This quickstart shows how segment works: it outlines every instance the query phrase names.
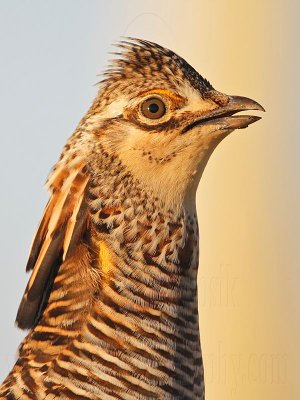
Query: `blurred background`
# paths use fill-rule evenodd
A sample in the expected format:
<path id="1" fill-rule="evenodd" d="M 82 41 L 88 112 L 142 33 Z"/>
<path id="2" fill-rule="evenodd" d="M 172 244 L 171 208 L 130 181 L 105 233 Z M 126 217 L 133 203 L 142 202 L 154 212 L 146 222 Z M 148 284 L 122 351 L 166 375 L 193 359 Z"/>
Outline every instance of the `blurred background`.
<path id="1" fill-rule="evenodd" d="M 197 199 L 201 239 L 199 281 L 200 326 L 206 378 L 206 400 L 245 400 L 297 400 L 300 396 L 300 381 L 298 376 L 300 323 L 298 290 L 300 274 L 299 217 L 300 186 L 299 177 L 300 140 L 298 106 L 300 57 L 299 50 L 299 2 L 290 0 L 254 0 L 247 2 L 235 0 L 138 1 L 66 0 L 39 1 L 35 0 L 0 0 L 0 88 L 1 131 L 0 136 L 1 167 L 0 172 L 1 189 L 0 316 L 0 380 L 4 378 L 14 363 L 18 345 L 25 334 L 14 327 L 16 311 L 28 278 L 24 270 L 31 240 L 48 197 L 43 184 L 63 145 L 90 104 L 97 90 L 94 85 L 100 78 L 95 76 L 105 69 L 112 46 L 123 35 L 145 38 L 170 48 L 182 56 L 213 84 L 215 88 L 226 93 L 250 97 L 261 103 L 266 109 L 263 119 L 246 130 L 236 131 L 221 143 L 209 161 L 200 186 Z"/>

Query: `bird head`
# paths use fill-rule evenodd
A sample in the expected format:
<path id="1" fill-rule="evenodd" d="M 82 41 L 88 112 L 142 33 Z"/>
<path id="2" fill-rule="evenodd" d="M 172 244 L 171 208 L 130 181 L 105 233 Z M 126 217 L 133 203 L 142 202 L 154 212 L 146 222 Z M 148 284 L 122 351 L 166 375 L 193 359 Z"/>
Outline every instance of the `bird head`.
<path id="1" fill-rule="evenodd" d="M 242 129 L 261 118 L 248 115 L 234 115 L 239 111 L 264 109 L 256 102 L 244 97 L 226 95 L 215 90 L 210 83 L 183 59 L 171 51 L 151 42 L 142 40 L 130 39 L 119 44 L 121 50 L 109 69 L 105 73 L 105 78 L 100 84 L 99 93 L 82 123 L 86 130 L 91 133 L 94 152 L 99 154 L 100 150 L 115 156 L 139 184 L 144 191 L 160 199 L 168 208 L 194 204 L 196 189 L 207 162 L 218 143 L 235 129 Z M 93 162 L 93 168 L 97 170 L 97 163 Z"/>

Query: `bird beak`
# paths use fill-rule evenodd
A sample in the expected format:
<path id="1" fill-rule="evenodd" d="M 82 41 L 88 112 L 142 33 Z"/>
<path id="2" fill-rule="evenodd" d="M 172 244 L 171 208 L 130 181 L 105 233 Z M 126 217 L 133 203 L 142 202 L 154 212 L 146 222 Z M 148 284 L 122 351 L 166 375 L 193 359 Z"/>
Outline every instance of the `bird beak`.
<path id="1" fill-rule="evenodd" d="M 227 116 L 221 117 L 222 121 L 222 129 L 240 129 L 245 128 L 249 125 L 261 119 L 262 118 L 258 116 L 248 115 L 237 115 L 233 116 L 236 112 L 243 111 L 256 110 L 265 112 L 265 110 L 260 104 L 253 100 L 245 97 L 237 96 L 229 96 L 229 103 L 224 107 L 228 110 L 223 109 L 224 113 L 228 112 L 230 114 Z"/>
<path id="2" fill-rule="evenodd" d="M 183 129 L 182 133 L 185 133 L 196 126 L 205 125 L 216 125 L 218 126 L 217 130 L 230 130 L 246 128 L 246 127 L 262 118 L 258 116 L 248 115 L 233 115 L 241 111 L 257 110 L 262 111 L 266 111 L 260 104 L 253 100 L 245 97 L 237 96 L 227 96 L 228 100 L 226 104 L 198 118 L 192 123 L 187 126 Z"/>

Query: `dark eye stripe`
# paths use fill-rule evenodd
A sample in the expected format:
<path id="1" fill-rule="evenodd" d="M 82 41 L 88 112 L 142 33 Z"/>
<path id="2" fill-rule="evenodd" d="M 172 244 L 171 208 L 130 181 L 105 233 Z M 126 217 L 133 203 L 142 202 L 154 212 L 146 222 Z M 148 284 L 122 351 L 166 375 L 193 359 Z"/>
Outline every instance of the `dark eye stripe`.
<path id="1" fill-rule="evenodd" d="M 166 106 L 164 102 L 160 99 L 155 97 L 151 98 L 149 98 L 143 102 L 141 106 L 141 110 L 143 114 L 146 118 L 153 119 L 158 119 L 165 115 L 166 111 Z"/>

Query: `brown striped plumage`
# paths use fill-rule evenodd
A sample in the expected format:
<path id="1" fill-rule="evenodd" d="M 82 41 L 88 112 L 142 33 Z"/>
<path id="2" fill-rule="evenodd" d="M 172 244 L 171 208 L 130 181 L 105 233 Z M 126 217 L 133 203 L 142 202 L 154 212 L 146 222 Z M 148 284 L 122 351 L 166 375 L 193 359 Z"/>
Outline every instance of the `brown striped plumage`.
<path id="1" fill-rule="evenodd" d="M 252 109 L 262 110 L 261 106 L 249 99 L 219 93 L 181 58 L 170 51 L 147 41 L 132 40 L 121 43 L 122 53 L 107 72 L 96 99 L 67 144 L 48 181 L 51 195 L 33 242 L 27 268 L 32 272 L 17 315 L 18 327 L 31 330 L 19 348 L 19 360 L 0 388 L 0 399 L 16 400 L 69 399 L 169 399 L 204 400 L 204 376 L 199 337 L 197 299 L 198 231 L 195 204 L 196 189 L 206 163 L 217 144 L 234 129 L 245 127 L 259 118 L 243 115 L 231 116 L 238 111 Z M 156 103 L 144 112 L 140 105 L 152 97 L 161 108 L 162 115 L 155 117 Z"/>

